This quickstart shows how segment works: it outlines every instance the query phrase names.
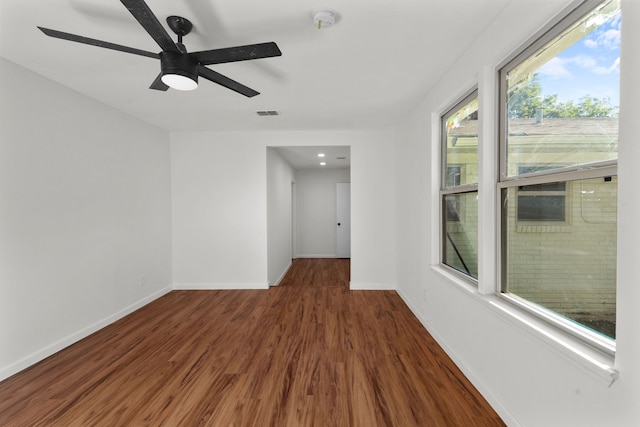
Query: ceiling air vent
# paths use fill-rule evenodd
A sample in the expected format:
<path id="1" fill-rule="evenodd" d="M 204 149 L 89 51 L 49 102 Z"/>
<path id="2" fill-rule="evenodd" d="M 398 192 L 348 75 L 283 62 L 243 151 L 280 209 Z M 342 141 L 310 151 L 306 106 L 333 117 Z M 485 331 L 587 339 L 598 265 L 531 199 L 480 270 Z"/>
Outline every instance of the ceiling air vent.
<path id="1" fill-rule="evenodd" d="M 278 116 L 279 114 L 279 112 L 275 110 L 265 110 L 261 111 L 258 111 L 256 112 L 258 116 Z"/>

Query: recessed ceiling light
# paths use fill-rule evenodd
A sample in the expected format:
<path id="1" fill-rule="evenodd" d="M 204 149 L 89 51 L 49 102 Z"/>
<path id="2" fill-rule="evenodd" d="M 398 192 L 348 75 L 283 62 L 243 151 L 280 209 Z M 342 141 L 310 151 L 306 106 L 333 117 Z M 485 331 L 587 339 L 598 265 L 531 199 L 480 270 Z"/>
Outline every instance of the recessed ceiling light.
<path id="1" fill-rule="evenodd" d="M 323 153 L 319 153 L 317 156 L 321 158 L 325 157 L 325 154 Z"/>
<path id="2" fill-rule="evenodd" d="M 326 162 L 321 162 L 320 165 L 322 166 L 326 166 Z"/>

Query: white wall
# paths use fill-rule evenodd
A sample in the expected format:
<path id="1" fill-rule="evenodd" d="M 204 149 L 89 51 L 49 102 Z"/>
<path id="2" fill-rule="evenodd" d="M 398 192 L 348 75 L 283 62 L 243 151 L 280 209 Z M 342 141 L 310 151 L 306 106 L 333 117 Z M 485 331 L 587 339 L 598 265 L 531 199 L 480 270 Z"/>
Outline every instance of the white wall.
<path id="1" fill-rule="evenodd" d="M 173 261 L 174 287 L 187 289 L 268 288 L 267 262 L 267 222 L 266 145 L 262 143 L 261 138 L 248 138 L 240 133 L 181 132 L 171 134 L 171 151 L 173 218 Z"/>
<path id="2" fill-rule="evenodd" d="M 351 145 L 351 289 L 395 289 L 397 277 L 396 260 L 396 193 L 395 132 L 387 132 L 374 137 L 374 133 L 368 138 L 365 133 L 362 141 Z"/>
<path id="3" fill-rule="evenodd" d="M 391 131 L 301 131 L 275 132 L 176 132 L 171 134 L 173 222 L 173 263 L 174 285 L 183 288 L 266 288 L 269 280 L 267 249 L 267 221 L 266 146 L 298 146 L 351 145 L 352 220 L 352 248 L 351 281 L 353 287 L 372 288 L 395 288 L 395 187 L 394 150 L 395 134 Z"/>
<path id="4" fill-rule="evenodd" d="M 167 291 L 171 285 L 169 140 L 168 134 L 43 78 L 4 59 L 0 61 L 0 380 L 59 350 Z"/>
<path id="5" fill-rule="evenodd" d="M 296 184 L 297 253 L 296 257 L 317 258 L 327 257 L 332 258 L 337 256 L 336 203 L 336 183 L 350 183 L 350 169 L 343 169 L 310 170 L 297 170 L 295 174 Z"/>
<path id="6" fill-rule="evenodd" d="M 619 182 L 617 352 L 614 365 L 621 377 L 612 384 L 605 358 L 586 352 L 578 345 L 569 350 L 553 333 L 538 325 L 516 317 L 513 311 L 505 308 L 491 295 L 495 282 L 495 166 L 497 137 L 495 137 L 495 73 L 498 65 L 564 7 L 568 2 L 510 3 L 501 15 L 415 109 L 400 130 L 397 147 L 398 259 L 398 291 L 427 328 L 510 425 L 537 426 L 640 426 L 640 336 L 637 331 L 640 324 L 640 292 L 637 285 L 637 261 L 640 257 L 640 229 L 636 226 L 640 213 L 640 200 L 637 196 L 637 184 L 640 180 L 640 149 L 637 143 L 640 89 L 635 81 L 640 73 L 640 2 L 623 0 L 622 81 L 619 152 Z M 478 84 L 482 111 L 480 206 L 480 281 L 478 290 L 465 286 L 433 265 L 438 262 L 438 116 L 473 84 Z"/>
<path id="7" fill-rule="evenodd" d="M 291 165 L 273 148 L 267 147 L 267 235 L 268 281 L 269 285 L 277 285 L 289 269 L 293 257 L 292 242 L 293 238 L 292 225 L 292 184 L 295 180 L 295 172 Z"/>

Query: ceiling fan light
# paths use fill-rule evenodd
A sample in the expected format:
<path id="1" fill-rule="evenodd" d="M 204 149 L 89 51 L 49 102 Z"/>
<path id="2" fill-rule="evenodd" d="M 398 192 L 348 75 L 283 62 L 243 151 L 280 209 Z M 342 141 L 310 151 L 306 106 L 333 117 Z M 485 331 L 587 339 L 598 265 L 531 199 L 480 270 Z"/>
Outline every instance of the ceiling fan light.
<path id="1" fill-rule="evenodd" d="M 198 83 L 189 77 L 178 74 L 167 73 L 167 74 L 162 75 L 161 79 L 163 83 L 172 88 L 177 90 L 188 91 L 196 89 L 198 87 Z"/>
<path id="2" fill-rule="evenodd" d="M 198 62 L 189 55 L 175 52 L 161 52 L 161 69 L 162 75 L 161 79 L 164 84 L 174 89 L 186 91 L 196 89 L 198 85 Z"/>

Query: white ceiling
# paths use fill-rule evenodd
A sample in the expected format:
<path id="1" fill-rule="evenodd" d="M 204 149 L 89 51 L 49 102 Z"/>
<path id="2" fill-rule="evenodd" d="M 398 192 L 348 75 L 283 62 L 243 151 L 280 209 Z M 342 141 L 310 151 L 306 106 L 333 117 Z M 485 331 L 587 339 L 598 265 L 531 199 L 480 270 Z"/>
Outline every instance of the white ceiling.
<path id="1" fill-rule="evenodd" d="M 350 146 L 296 146 L 294 147 L 277 147 L 276 150 L 297 170 L 307 170 L 314 169 L 318 170 L 327 169 L 339 169 L 350 168 Z M 318 154 L 324 154 L 324 157 L 318 157 Z M 319 164 L 322 162 L 326 163 L 324 166 Z"/>
<path id="2" fill-rule="evenodd" d="M 35 26 L 40 26 L 155 52 L 161 50 L 118 0 L 2 0 L 0 6 L 1 56 L 59 83 L 166 130 L 269 130 L 310 129 L 376 129 L 395 125 L 403 119 L 483 30 L 511 0 L 271 0 L 267 1 L 209 0 L 145 0 L 163 24 L 168 15 L 182 15 L 193 22 L 195 30 L 183 40 L 190 51 L 275 41 L 284 55 L 280 57 L 217 65 L 209 67 L 262 93 L 258 97 L 248 98 L 202 79 L 197 90 L 192 92 L 148 90 L 149 86 L 160 71 L 158 60 L 46 37 Z M 332 28 L 320 30 L 313 26 L 312 12 L 327 7 L 338 12 L 338 23 Z M 280 116 L 258 117 L 256 110 L 279 110 Z"/>

